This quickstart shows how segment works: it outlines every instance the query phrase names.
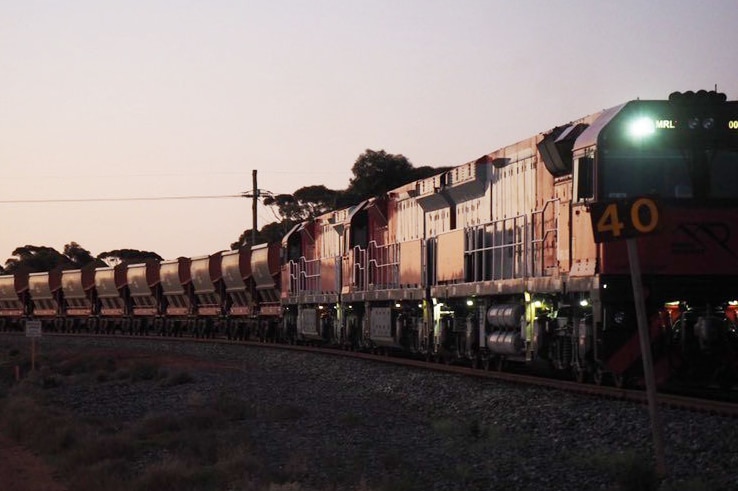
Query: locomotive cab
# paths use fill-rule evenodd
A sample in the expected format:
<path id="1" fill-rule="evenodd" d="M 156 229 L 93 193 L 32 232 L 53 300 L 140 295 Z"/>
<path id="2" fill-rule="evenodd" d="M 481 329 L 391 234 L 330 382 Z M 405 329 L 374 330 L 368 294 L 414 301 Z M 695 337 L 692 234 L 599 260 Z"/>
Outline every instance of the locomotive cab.
<path id="1" fill-rule="evenodd" d="M 626 237 L 655 228 L 658 233 L 637 238 L 637 247 L 647 305 L 653 350 L 671 343 L 659 318 L 673 299 L 692 305 L 724 304 L 738 296 L 738 252 L 738 218 L 734 211 L 738 196 L 738 101 L 727 102 L 724 94 L 701 91 L 697 93 L 673 93 L 667 101 L 633 101 L 606 111 L 581 134 L 573 149 L 573 187 L 572 220 L 572 276 L 586 277 L 579 291 L 591 295 L 595 306 L 595 343 L 608 347 L 598 353 L 591 366 L 618 375 L 640 376 L 640 350 L 631 341 L 636 335 L 636 325 L 633 313 L 629 258 L 624 240 L 594 244 L 593 231 Z M 660 204 L 658 210 L 631 207 L 629 217 L 611 213 L 593 224 L 589 210 L 593 204 L 632 200 L 647 196 Z M 684 336 L 702 332 L 705 340 L 729 328 L 710 314 L 692 322 L 689 314 L 676 323 Z M 693 347 L 700 344 L 682 340 L 676 344 Z M 726 363 L 711 356 L 709 362 L 718 365 Z M 663 368 L 665 381 L 670 369 Z"/>

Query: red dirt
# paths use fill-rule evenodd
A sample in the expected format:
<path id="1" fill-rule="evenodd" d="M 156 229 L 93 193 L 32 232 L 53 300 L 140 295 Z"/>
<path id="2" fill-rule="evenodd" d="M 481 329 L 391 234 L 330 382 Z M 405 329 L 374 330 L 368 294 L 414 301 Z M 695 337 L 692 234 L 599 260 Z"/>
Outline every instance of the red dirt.
<path id="1" fill-rule="evenodd" d="M 42 459 L 17 444 L 5 436 L 0 435 L 0 487 L 7 491 L 67 491 L 67 488 L 55 480 L 53 470 L 44 463 Z"/>

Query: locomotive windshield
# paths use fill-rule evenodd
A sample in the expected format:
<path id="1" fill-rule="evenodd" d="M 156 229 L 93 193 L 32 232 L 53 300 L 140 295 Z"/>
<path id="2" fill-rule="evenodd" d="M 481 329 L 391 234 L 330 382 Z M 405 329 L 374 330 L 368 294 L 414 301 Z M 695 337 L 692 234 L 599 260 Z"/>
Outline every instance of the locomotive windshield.
<path id="1" fill-rule="evenodd" d="M 636 151 L 622 150 L 606 151 L 600 154 L 600 180 L 604 199 L 612 199 L 644 195 L 652 195 L 667 199 L 738 200 L 738 150 L 725 148 L 690 150 L 669 147 L 644 149 Z"/>
<path id="2" fill-rule="evenodd" d="M 663 101 L 637 101 L 626 106 L 601 135 L 598 158 L 598 178 L 600 198 L 605 200 L 644 195 L 658 196 L 666 200 L 691 200 L 715 202 L 738 201 L 738 108 L 735 103 L 678 105 Z"/>

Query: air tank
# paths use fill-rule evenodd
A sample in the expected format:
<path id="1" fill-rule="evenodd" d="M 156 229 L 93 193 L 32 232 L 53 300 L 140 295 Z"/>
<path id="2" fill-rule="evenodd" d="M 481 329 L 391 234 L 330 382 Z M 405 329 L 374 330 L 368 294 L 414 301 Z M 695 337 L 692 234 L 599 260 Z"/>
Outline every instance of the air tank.
<path id="1" fill-rule="evenodd" d="M 491 306 L 487 312 L 487 322 L 493 327 L 498 329 L 513 328 L 519 328 L 521 319 L 525 313 L 525 309 L 524 305 L 518 304 L 502 304 Z"/>
<path id="2" fill-rule="evenodd" d="M 488 343 L 488 349 L 493 353 L 503 355 L 517 355 L 522 353 L 524 349 L 524 344 L 519 331 L 496 331 L 488 335 L 487 341 Z"/>

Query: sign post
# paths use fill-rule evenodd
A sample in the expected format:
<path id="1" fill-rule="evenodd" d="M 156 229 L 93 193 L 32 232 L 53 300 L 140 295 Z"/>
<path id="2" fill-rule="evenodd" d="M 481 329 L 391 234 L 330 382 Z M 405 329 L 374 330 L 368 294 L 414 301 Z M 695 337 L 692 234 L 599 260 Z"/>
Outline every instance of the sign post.
<path id="1" fill-rule="evenodd" d="M 653 368 L 650 334 L 648 325 L 637 245 L 637 237 L 657 231 L 660 223 L 660 206 L 653 198 L 635 198 L 637 199 L 591 204 L 591 218 L 596 243 L 625 239 L 627 247 L 642 359 L 656 463 L 657 474 L 663 478 L 666 474 L 666 470 L 663 437 L 663 428 L 656 400 L 656 386 Z"/>
<path id="2" fill-rule="evenodd" d="M 26 320 L 25 324 L 26 332 L 27 337 L 31 338 L 31 371 L 35 371 L 36 342 L 36 340 L 42 336 L 42 322 L 39 320 Z"/>

